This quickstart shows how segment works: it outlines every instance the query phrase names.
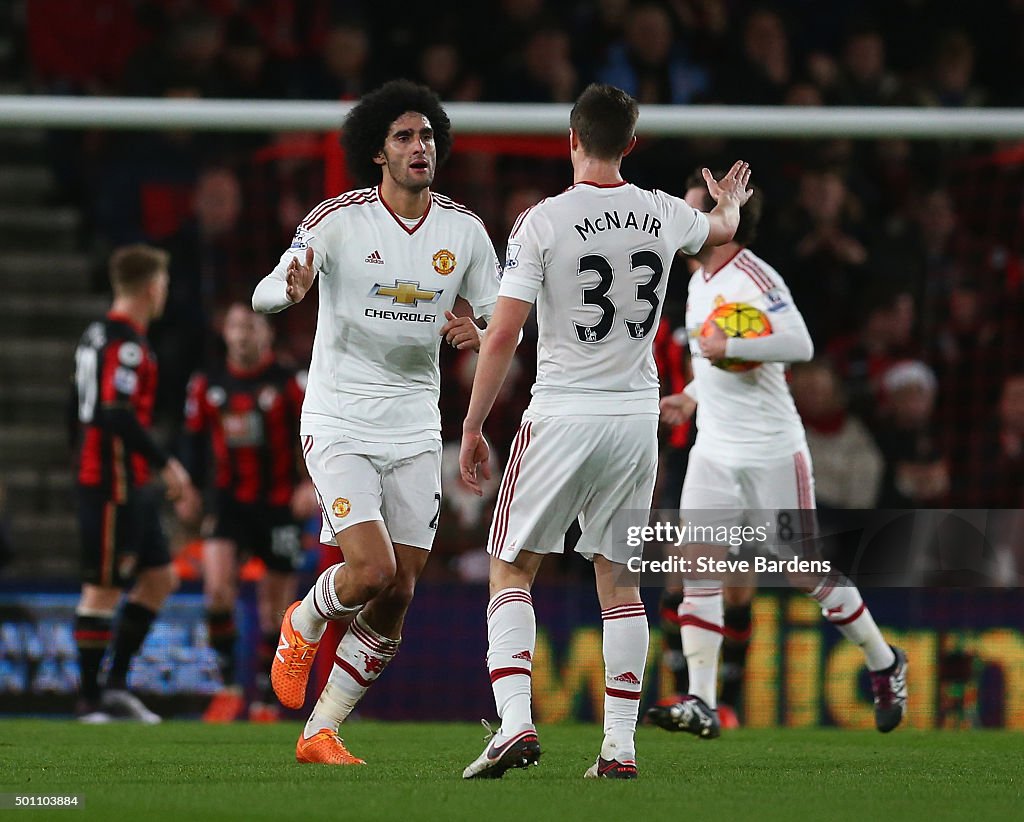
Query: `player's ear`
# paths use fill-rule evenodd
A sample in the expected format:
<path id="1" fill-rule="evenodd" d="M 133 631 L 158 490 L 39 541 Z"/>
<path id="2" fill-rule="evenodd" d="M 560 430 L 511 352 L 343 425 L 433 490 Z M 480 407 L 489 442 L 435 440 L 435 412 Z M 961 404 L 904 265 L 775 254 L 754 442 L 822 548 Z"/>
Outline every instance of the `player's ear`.
<path id="1" fill-rule="evenodd" d="M 380 166 L 384 166 L 386 163 L 386 158 L 382 149 L 373 158 L 373 162 Z"/>
<path id="2" fill-rule="evenodd" d="M 629 154 L 635 148 L 637 141 L 636 135 L 634 134 L 627 145 L 622 154 L 623 157 Z"/>
<path id="3" fill-rule="evenodd" d="M 579 139 L 578 135 L 575 130 L 570 127 L 569 132 L 570 143 L 570 147 L 572 151 L 576 151 L 579 147 Z"/>
<path id="4" fill-rule="evenodd" d="M 165 273 L 161 273 L 156 276 L 150 278 L 147 284 L 148 295 L 151 300 L 155 302 L 159 302 L 162 293 L 167 290 L 169 283 L 169 279 Z"/>

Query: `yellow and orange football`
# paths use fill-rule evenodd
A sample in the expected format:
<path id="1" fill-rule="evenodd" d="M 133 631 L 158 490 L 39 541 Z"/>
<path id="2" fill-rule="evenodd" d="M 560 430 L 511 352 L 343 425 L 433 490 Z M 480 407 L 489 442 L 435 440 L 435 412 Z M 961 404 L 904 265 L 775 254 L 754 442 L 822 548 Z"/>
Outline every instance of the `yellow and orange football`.
<path id="1" fill-rule="evenodd" d="M 701 326 L 700 337 L 709 337 L 712 333 L 712 324 L 717 325 L 728 337 L 743 338 L 752 338 L 768 336 L 772 333 L 771 323 L 765 313 L 748 303 L 731 302 L 718 305 Z M 752 370 L 760 366 L 760 362 L 750 361 L 734 358 L 726 358 L 715 363 L 716 367 L 731 372 L 743 372 Z"/>

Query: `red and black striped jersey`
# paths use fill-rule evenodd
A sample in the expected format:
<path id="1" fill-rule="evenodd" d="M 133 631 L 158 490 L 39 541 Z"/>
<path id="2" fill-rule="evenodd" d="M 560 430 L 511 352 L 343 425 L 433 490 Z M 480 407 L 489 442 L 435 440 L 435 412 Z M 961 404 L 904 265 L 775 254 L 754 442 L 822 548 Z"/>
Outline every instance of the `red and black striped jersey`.
<path id="1" fill-rule="evenodd" d="M 305 388 L 305 372 L 296 373 L 271 359 L 250 371 L 241 371 L 228 365 L 209 372 L 195 374 L 190 381 L 185 411 L 186 429 L 192 439 L 208 437 L 212 447 L 216 488 L 228 491 L 237 502 L 278 506 L 289 504 L 298 476 L 299 420 Z M 204 448 L 191 447 L 185 464 L 199 483 L 205 472 Z"/>
<path id="2" fill-rule="evenodd" d="M 123 502 L 132 488 L 142 487 L 149 479 L 151 466 L 162 467 L 168 458 L 150 434 L 157 381 L 157 363 L 143 329 L 124 316 L 110 312 L 104 320 L 92 323 L 85 331 L 75 352 L 75 394 L 77 402 L 77 478 L 80 485 L 105 491 L 113 501 Z"/>
<path id="3" fill-rule="evenodd" d="M 685 328 L 673 331 L 668 320 L 663 317 L 660 321 L 655 337 L 653 349 L 663 396 L 681 392 L 688 382 L 689 365 L 688 360 L 688 338 Z M 692 419 L 672 427 L 668 442 L 675 447 L 683 447 L 688 443 Z"/>

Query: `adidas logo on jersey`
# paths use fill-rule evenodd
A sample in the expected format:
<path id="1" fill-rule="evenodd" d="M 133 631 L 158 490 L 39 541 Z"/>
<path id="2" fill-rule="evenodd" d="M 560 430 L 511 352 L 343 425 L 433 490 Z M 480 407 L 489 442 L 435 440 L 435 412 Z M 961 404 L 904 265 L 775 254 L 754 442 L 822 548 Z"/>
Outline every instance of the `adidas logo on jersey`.
<path id="1" fill-rule="evenodd" d="M 519 659 L 532 662 L 532 654 L 528 649 L 513 655 L 512 659 Z"/>
<path id="2" fill-rule="evenodd" d="M 377 250 L 375 250 L 365 259 L 364 263 L 379 264 L 384 264 L 385 261 Z"/>
<path id="3" fill-rule="evenodd" d="M 634 673 L 630 672 L 626 672 L 618 676 L 614 677 L 614 681 L 621 682 L 633 685 L 641 685 L 640 681 Z"/>

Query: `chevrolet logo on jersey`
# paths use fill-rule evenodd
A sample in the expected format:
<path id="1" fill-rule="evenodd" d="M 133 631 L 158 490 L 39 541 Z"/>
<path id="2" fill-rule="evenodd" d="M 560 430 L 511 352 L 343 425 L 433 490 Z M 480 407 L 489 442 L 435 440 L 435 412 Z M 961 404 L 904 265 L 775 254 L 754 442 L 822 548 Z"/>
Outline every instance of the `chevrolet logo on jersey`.
<path id="1" fill-rule="evenodd" d="M 408 306 L 418 306 L 421 301 L 432 304 L 437 302 L 444 290 L 436 290 L 420 289 L 418 282 L 404 281 L 398 280 L 392 285 L 386 285 L 376 284 L 369 294 L 374 297 L 392 298 L 393 304 Z"/>

